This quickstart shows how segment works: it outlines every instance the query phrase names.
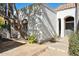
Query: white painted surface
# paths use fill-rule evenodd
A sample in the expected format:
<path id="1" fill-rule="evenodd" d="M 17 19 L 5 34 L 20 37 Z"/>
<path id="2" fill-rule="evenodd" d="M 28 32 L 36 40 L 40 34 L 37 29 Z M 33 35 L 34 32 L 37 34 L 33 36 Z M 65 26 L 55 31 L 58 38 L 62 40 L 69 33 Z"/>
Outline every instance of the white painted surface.
<path id="1" fill-rule="evenodd" d="M 57 29 L 57 20 L 56 20 L 57 14 L 55 12 L 52 12 L 46 8 L 45 9 L 50 22 L 48 27 L 53 36 L 54 35 L 57 34 L 56 28 Z M 52 27 L 50 25 L 52 25 Z M 50 24 L 51 23 L 51 24 Z"/>
<path id="2" fill-rule="evenodd" d="M 70 16 L 74 17 L 74 21 L 75 19 L 75 8 L 71 8 L 71 9 L 62 10 L 57 12 L 57 20 L 60 18 L 61 20 L 61 37 L 64 37 L 64 32 L 65 28 L 64 19 L 65 17 Z M 57 33 L 59 36 L 59 21 L 57 21 L 57 25 L 58 25 L 57 28 Z M 75 26 L 76 28 L 75 20 L 74 22 L 74 32 L 75 30 Z"/>
<path id="3" fill-rule="evenodd" d="M 51 34 L 54 33 L 54 30 L 58 36 L 59 34 L 59 22 L 58 20 L 60 17 L 61 21 L 61 37 L 64 37 L 65 29 L 65 27 L 64 18 L 70 16 L 74 17 L 74 32 L 76 30 L 76 26 L 75 17 L 75 8 L 72 8 L 64 10 L 58 11 L 57 13 L 53 12 L 52 12 L 46 8 L 45 9 L 47 14 L 50 22 L 51 22 L 53 29 L 53 31 L 50 25 L 47 20 L 44 19 L 42 20 L 44 24 L 45 24 L 47 28 L 51 33 Z M 18 19 L 22 19 L 23 17 L 21 13 L 21 11 L 19 15 L 20 18 Z"/>

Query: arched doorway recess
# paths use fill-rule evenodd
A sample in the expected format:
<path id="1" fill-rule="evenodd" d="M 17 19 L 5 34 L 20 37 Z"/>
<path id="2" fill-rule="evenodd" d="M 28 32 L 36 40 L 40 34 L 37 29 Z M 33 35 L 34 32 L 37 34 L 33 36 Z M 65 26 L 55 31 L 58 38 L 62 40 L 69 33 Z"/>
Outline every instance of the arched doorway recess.
<path id="1" fill-rule="evenodd" d="M 74 32 L 74 17 L 73 16 L 69 16 L 64 18 L 65 22 L 65 35 L 67 35 L 73 32 Z"/>

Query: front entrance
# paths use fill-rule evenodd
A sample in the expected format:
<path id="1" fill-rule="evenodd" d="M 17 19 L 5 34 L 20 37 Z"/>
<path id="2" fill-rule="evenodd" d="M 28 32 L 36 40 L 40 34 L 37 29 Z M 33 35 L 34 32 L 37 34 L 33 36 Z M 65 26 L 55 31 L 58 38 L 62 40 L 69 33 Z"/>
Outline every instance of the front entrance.
<path id="1" fill-rule="evenodd" d="M 65 35 L 66 35 L 70 34 L 74 32 L 74 17 L 70 16 L 68 17 L 66 17 L 65 20 Z"/>
<path id="2" fill-rule="evenodd" d="M 59 36 L 61 36 L 61 19 L 59 17 L 58 21 L 59 19 Z"/>

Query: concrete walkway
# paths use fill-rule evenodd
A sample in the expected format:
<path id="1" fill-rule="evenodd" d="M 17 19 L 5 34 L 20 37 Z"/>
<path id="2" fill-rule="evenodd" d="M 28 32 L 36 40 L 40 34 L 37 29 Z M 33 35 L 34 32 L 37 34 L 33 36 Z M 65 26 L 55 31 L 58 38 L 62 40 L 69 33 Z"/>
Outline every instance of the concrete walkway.
<path id="1" fill-rule="evenodd" d="M 0 53 L 0 56 L 31 56 L 35 55 L 40 52 L 41 52 L 47 48 L 48 47 L 44 45 L 34 44 L 26 44 L 21 46 L 10 50 L 2 53 Z"/>
<path id="2" fill-rule="evenodd" d="M 48 42 L 45 43 L 40 45 L 41 44 L 26 44 L 16 48 L 10 50 L 2 53 L 0 53 L 0 56 L 36 56 L 34 55 L 41 56 L 68 56 L 68 44 L 69 46 L 68 41 L 68 37 L 64 37 L 66 38 L 58 39 L 58 42 L 54 43 Z"/>
<path id="3" fill-rule="evenodd" d="M 58 39 L 58 42 L 54 43 L 51 43 L 49 42 L 45 44 L 48 46 L 48 49 L 47 49 L 43 52 L 39 54 L 39 55 L 43 56 L 41 55 L 46 56 L 68 56 L 69 55 L 68 52 L 68 45 L 69 45 L 68 41 L 68 37 L 66 35 L 66 37 Z"/>

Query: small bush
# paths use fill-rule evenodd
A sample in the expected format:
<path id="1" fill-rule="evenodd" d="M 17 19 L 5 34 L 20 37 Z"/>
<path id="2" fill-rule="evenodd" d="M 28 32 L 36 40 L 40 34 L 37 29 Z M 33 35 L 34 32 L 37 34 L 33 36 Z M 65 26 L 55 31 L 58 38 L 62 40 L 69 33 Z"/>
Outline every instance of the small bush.
<path id="1" fill-rule="evenodd" d="M 4 26 L 5 22 L 4 18 L 0 16 L 0 29 L 4 27 L 2 26 Z"/>
<path id="2" fill-rule="evenodd" d="M 79 34 L 74 33 L 74 34 L 71 35 L 69 39 L 69 54 L 73 56 L 79 56 Z"/>
<path id="3" fill-rule="evenodd" d="M 5 22 L 4 18 L 0 16 L 0 24 L 5 24 Z"/>
<path id="4" fill-rule="evenodd" d="M 28 41 L 31 45 L 32 44 L 36 42 L 36 38 L 34 34 L 33 34 L 28 37 Z"/>

